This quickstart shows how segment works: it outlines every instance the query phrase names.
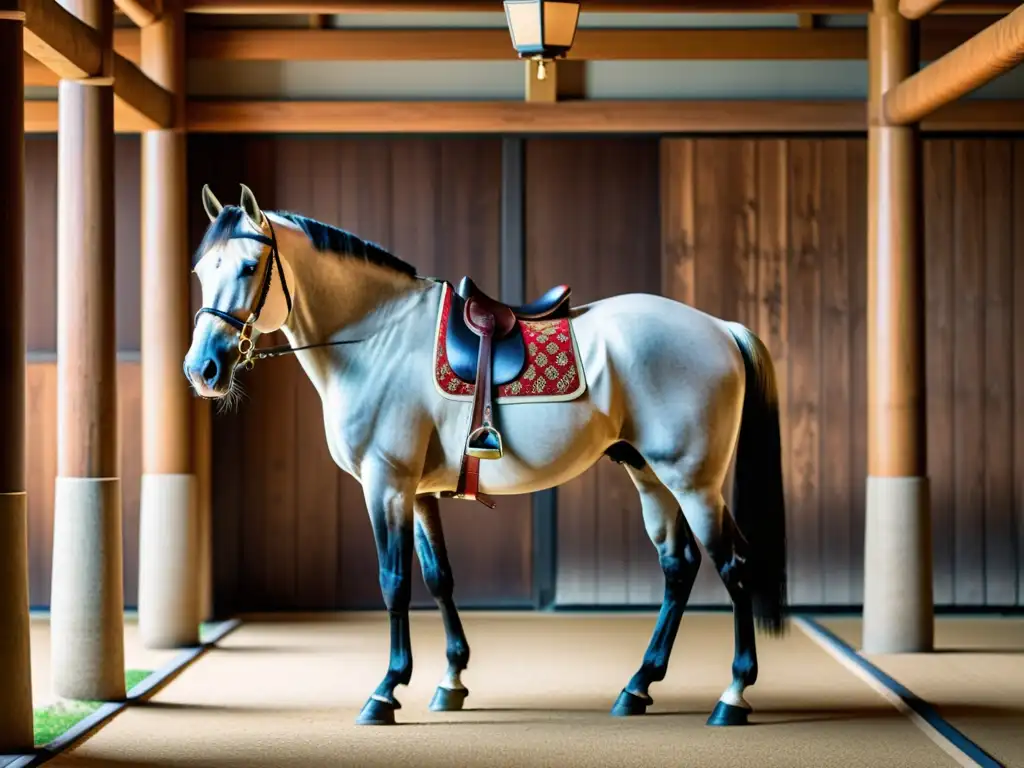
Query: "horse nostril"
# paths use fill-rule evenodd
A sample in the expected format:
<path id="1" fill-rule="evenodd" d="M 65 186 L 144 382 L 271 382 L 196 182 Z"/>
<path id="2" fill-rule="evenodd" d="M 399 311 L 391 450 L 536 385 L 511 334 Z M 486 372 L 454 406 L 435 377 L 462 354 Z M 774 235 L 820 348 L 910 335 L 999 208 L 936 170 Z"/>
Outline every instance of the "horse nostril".
<path id="1" fill-rule="evenodd" d="M 207 359 L 202 369 L 202 377 L 206 382 L 211 384 L 216 380 L 218 373 L 218 366 L 215 360 L 211 359 Z"/>

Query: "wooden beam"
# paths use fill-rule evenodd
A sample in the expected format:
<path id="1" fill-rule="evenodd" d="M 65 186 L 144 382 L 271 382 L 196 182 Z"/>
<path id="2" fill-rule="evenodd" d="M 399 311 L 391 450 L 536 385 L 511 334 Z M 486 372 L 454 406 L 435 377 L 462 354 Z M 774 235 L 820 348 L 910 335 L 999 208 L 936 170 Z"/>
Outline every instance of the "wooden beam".
<path id="1" fill-rule="evenodd" d="M 920 19 L 934 11 L 946 1 L 944 0 L 899 0 L 899 11 L 902 16 L 908 19 L 915 20 Z"/>
<path id="2" fill-rule="evenodd" d="M 29 86 L 41 86 L 56 87 L 60 79 L 59 75 L 26 52 L 24 59 L 24 85 Z M 137 64 L 139 60 L 139 29 L 123 28 L 114 30 L 114 46 L 116 51 L 127 59 Z"/>
<path id="3" fill-rule="evenodd" d="M 510 60 L 515 56 L 506 30 L 499 29 L 191 29 L 188 41 L 189 59 L 262 61 Z M 585 60 L 864 60 L 867 55 L 867 37 L 864 29 L 580 29 L 568 59 Z M 984 20 L 959 20 L 954 24 L 947 19 L 932 19 L 923 26 L 924 58 L 937 58 L 985 27 Z M 115 44 L 121 50 L 121 38 Z"/>
<path id="4" fill-rule="evenodd" d="M 118 9 L 135 24 L 142 29 L 158 20 L 161 14 L 161 0 L 115 0 Z"/>
<path id="5" fill-rule="evenodd" d="M 190 13 L 260 15 L 286 14 L 291 15 L 406 12 L 502 12 L 496 0 L 436 0 L 428 3 L 417 0 L 186 0 L 186 11 Z M 871 0 L 756 0 L 588 0 L 585 5 L 585 12 L 669 13 L 674 12 L 753 13 L 861 14 L 871 10 Z M 1006 14 L 1018 4 L 1007 1 L 949 0 L 939 11 L 940 13 L 967 14 Z"/>
<path id="6" fill-rule="evenodd" d="M 916 122 L 940 107 L 956 100 L 1010 70 L 1024 59 L 1024 4 L 1008 15 L 994 23 L 924 69 L 885 92 L 883 107 L 886 121 L 896 124 L 908 124 Z"/>
<path id="7" fill-rule="evenodd" d="M 113 71 L 115 96 L 121 103 L 121 107 L 135 111 L 145 129 L 166 128 L 172 126 L 174 115 L 174 100 L 172 94 L 155 83 L 143 73 L 137 65 L 121 55 L 115 53 Z"/>
<path id="8" fill-rule="evenodd" d="M 96 30 L 81 21 L 54 0 L 24 0 L 25 21 L 24 40 L 24 51 L 55 73 L 58 77 L 70 79 L 83 79 L 99 74 L 103 65 L 103 47 L 100 35 Z"/>
<path id="9" fill-rule="evenodd" d="M 787 101 L 583 101 L 533 105 L 518 101 L 478 102 L 350 102 L 210 101 L 192 101 L 188 103 L 186 127 L 192 132 L 227 133 L 250 131 L 255 123 L 265 133 L 526 133 L 565 132 L 596 133 L 608 132 L 639 133 L 859 133 L 866 129 L 866 107 L 861 100 Z M 971 100 L 956 102 L 937 111 L 921 124 L 925 132 L 1024 133 L 1024 100 Z M 57 131 L 57 102 L 48 100 L 25 101 L 25 129 L 27 133 L 52 133 Z M 136 112 L 115 112 L 115 132 L 132 134 L 147 130 L 147 123 Z"/>

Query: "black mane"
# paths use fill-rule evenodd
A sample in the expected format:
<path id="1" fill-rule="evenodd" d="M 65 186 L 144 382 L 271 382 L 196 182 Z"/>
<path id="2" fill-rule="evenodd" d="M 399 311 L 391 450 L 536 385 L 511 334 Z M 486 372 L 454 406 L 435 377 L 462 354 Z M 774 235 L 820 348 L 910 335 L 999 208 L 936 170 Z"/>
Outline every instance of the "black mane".
<path id="1" fill-rule="evenodd" d="M 364 240 L 347 231 L 298 214 L 284 211 L 268 211 L 273 215 L 291 222 L 302 230 L 316 250 L 322 252 L 332 252 L 342 257 L 359 258 L 371 263 L 397 271 L 410 277 L 417 277 L 417 271 L 415 267 L 395 256 L 378 244 Z M 220 213 L 207 229 L 197 251 L 198 257 L 211 248 L 236 237 L 245 215 L 242 207 L 229 205 L 223 207 Z"/>

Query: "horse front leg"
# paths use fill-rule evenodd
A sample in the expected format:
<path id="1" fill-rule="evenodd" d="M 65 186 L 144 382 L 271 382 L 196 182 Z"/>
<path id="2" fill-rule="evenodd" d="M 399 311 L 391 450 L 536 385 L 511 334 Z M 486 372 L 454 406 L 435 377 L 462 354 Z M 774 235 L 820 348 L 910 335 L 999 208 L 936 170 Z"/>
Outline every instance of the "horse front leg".
<path id="1" fill-rule="evenodd" d="M 448 668 L 430 703 L 431 711 L 457 711 L 463 709 L 463 704 L 469 693 L 461 681 L 461 674 L 467 668 L 470 656 L 469 645 L 453 598 L 454 584 L 452 572 L 447 553 L 439 510 L 439 502 L 435 496 L 422 496 L 417 498 L 415 506 L 415 547 L 421 565 L 424 582 L 439 608 L 445 629 L 446 637 Z"/>
<path id="2" fill-rule="evenodd" d="M 390 624 L 390 657 L 387 671 L 383 679 L 364 706 L 356 721 L 360 725 L 391 725 L 395 723 L 395 710 L 402 708 L 394 694 L 397 685 L 409 685 L 412 672 L 412 658 L 409 615 L 413 545 L 413 522 L 414 484 L 405 483 L 387 473 L 368 473 L 370 477 L 364 476 L 364 494 L 374 534 L 378 556 L 380 585 Z"/>

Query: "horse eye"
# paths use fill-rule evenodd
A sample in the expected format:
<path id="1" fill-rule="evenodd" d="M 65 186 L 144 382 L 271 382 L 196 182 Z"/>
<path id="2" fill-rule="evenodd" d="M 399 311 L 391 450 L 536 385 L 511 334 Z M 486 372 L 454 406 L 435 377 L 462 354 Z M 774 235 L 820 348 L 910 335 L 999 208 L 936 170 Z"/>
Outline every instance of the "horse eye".
<path id="1" fill-rule="evenodd" d="M 255 274 L 257 267 L 257 263 L 249 263 L 247 262 L 242 265 L 240 273 L 241 276 L 251 276 Z"/>

